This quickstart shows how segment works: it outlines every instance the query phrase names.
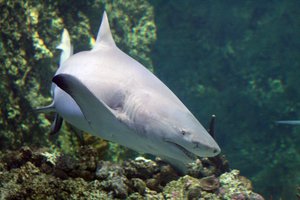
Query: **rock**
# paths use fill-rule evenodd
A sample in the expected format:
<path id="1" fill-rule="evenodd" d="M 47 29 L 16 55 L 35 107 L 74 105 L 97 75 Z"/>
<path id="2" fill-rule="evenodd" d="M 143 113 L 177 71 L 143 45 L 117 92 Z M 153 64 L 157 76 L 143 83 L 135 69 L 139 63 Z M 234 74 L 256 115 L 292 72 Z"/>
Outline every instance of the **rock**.
<path id="1" fill-rule="evenodd" d="M 187 199 L 190 200 L 196 200 L 200 198 L 201 196 L 201 188 L 198 186 L 194 186 L 190 187 L 190 188 L 187 194 Z"/>
<path id="2" fill-rule="evenodd" d="M 219 180 L 213 175 L 214 176 L 205 177 L 201 179 L 200 180 L 200 186 L 202 190 L 208 191 L 212 191 L 218 189 L 220 185 Z"/>
<path id="3" fill-rule="evenodd" d="M 142 180 L 138 178 L 134 178 L 130 181 L 132 181 L 132 186 L 134 190 L 135 191 L 142 195 L 144 194 L 146 189 L 146 185 L 143 180 Z"/>
<path id="4" fill-rule="evenodd" d="M 198 159 L 194 162 L 189 165 L 187 174 L 193 177 L 200 178 L 209 176 L 213 175 L 218 176 L 225 172 L 227 172 L 229 171 L 229 167 L 228 162 L 225 158 L 225 156 L 222 156 L 218 155 L 218 156 L 210 158 L 202 158 Z"/>
<path id="5" fill-rule="evenodd" d="M 200 180 L 187 175 L 185 176 L 180 178 L 176 181 L 172 181 L 166 185 L 167 186 L 163 189 L 163 193 L 167 200 L 168 199 L 188 199 L 188 197 L 193 198 L 197 198 L 193 195 L 198 195 L 199 197 L 201 196 L 200 181 Z"/>
<path id="6" fill-rule="evenodd" d="M 58 152 L 52 152 L 48 149 L 41 149 L 33 150 L 25 147 L 17 151 L 0 152 L 0 194 L 2 199 L 77 199 L 159 199 L 216 199 L 239 199 L 262 200 L 264 198 L 253 192 L 251 183 L 247 178 L 240 176 L 238 170 L 233 170 L 223 174 L 219 177 L 212 175 L 204 177 L 203 169 L 217 169 L 213 162 L 207 160 L 198 162 L 195 166 L 202 168 L 200 174 L 194 171 L 197 176 L 202 175 L 201 179 L 187 175 L 181 177 L 171 166 L 164 162 L 156 162 L 139 157 L 137 160 L 130 160 L 120 163 L 115 163 L 107 161 L 98 161 L 92 150 L 88 148 L 77 155 L 72 156 L 63 154 Z"/>
<path id="7" fill-rule="evenodd" d="M 150 178 L 159 171 L 159 167 L 158 166 L 154 161 L 145 159 L 141 157 L 139 157 L 139 159 L 127 161 L 124 162 L 123 165 L 125 172 L 126 177 L 131 178 L 133 177 L 138 178 L 145 179 Z"/>
<path id="8" fill-rule="evenodd" d="M 158 180 L 154 178 L 149 178 L 151 179 L 147 179 L 146 182 L 147 187 L 152 190 L 157 191 L 162 191 L 163 188 L 160 184 Z"/>
<path id="9" fill-rule="evenodd" d="M 222 174 L 219 179 L 220 180 L 220 184 L 219 193 L 222 198 L 227 199 L 237 199 L 235 200 L 244 199 L 250 199 L 250 197 L 259 199 L 260 197 L 258 196 L 251 190 L 252 188 L 251 184 L 249 184 L 250 181 L 244 177 L 242 177 L 238 174 L 241 173 L 237 170 L 232 170 L 232 171 Z"/>

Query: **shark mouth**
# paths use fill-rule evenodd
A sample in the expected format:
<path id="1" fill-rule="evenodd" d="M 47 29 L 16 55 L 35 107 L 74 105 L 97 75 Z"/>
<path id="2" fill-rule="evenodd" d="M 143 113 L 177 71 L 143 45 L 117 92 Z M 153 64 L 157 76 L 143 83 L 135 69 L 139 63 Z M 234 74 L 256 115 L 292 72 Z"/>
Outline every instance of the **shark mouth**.
<path id="1" fill-rule="evenodd" d="M 195 160 L 197 158 L 196 155 L 189 151 L 187 149 L 180 145 L 171 141 L 165 140 L 165 142 L 167 142 L 175 146 L 179 149 L 189 158 L 193 160 Z"/>

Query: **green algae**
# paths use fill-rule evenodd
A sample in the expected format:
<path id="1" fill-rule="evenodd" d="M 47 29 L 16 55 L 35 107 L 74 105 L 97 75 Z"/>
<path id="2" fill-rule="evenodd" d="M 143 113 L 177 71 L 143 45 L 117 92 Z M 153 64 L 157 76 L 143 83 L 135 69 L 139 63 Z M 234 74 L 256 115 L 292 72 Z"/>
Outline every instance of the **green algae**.
<path id="1" fill-rule="evenodd" d="M 63 28 L 68 28 L 76 51 L 86 50 L 91 48 L 100 23 L 103 10 L 106 9 L 111 22 L 111 28 L 117 44 L 151 69 L 154 69 L 149 55 L 151 46 L 156 39 L 154 18 L 152 6 L 146 1 L 119 1 L 89 0 L 83 4 L 79 2 L 69 3 L 69 1 L 50 2 L 30 1 L 3 1 L 0 5 L 3 11 L 0 15 L 1 34 L 0 38 L 1 50 L 0 59 L 2 64 L 0 102 L 1 100 L 0 121 L 0 149 L 14 149 L 26 144 L 37 146 L 52 145 L 45 133 L 49 132 L 50 126 L 53 116 L 35 113 L 34 108 L 51 103 L 50 91 L 51 79 L 56 70 L 59 57 L 59 52 L 55 49 L 60 40 L 60 35 Z M 70 134 L 71 128 L 63 126 L 62 133 L 55 143 L 65 152 L 71 153 L 78 150 L 80 142 Z M 114 160 L 118 160 L 121 155 L 116 153 Z"/>
<path id="2" fill-rule="evenodd" d="M 71 156 L 63 153 L 55 154 L 51 154 L 48 148 L 31 150 L 29 147 L 24 147 L 17 151 L 0 151 L 0 198 L 3 199 L 132 199 L 155 199 L 159 200 L 172 199 L 172 200 L 211 199 L 233 199 L 236 197 L 246 197 L 242 199 L 263 200 L 261 196 L 253 192 L 249 185 L 250 181 L 245 178 L 241 179 L 236 169 L 230 172 L 222 173 L 220 177 L 210 176 L 199 178 L 193 177 L 189 174 L 180 178 L 171 166 L 158 160 L 157 162 L 140 157 L 134 160 L 129 159 L 123 162 L 117 163 L 102 160 L 97 156 L 96 149 L 90 148 L 82 148 Z M 216 168 L 224 168 L 211 163 Z"/>
<path id="3" fill-rule="evenodd" d="M 44 20 L 41 20 L 37 13 L 43 11 L 43 18 L 54 18 L 54 10 L 34 2 L 20 1 L 8 1 L 1 4 L 2 8 L 0 24 L 1 28 L 1 36 L 0 38 L 2 45 L 0 57 L 1 63 L 5 63 L 1 67 L 1 71 L 2 89 L 0 94 L 1 98 L 1 110 L 0 114 L 2 119 L 0 123 L 1 131 L 1 148 L 16 148 L 25 143 L 48 144 L 42 132 L 46 132 L 45 127 L 49 126 L 49 122 L 45 117 L 36 115 L 32 110 L 32 108 L 43 102 L 50 101 L 49 97 L 40 95 L 40 88 L 42 83 L 41 79 L 45 72 L 45 68 L 40 68 L 40 75 L 36 74 L 39 68 L 41 59 L 49 59 L 53 57 L 52 53 L 48 50 L 56 44 L 49 45 L 43 37 L 41 30 L 46 29 L 47 25 Z M 49 39 L 54 40 L 54 35 L 48 35 Z M 59 29 L 52 28 L 53 33 L 59 31 Z"/>
<path id="4" fill-rule="evenodd" d="M 225 194 L 222 194 L 222 198 L 227 199 L 231 199 L 238 194 L 243 194 L 244 198 L 252 199 L 250 198 L 255 195 L 252 190 L 251 182 L 246 179 L 240 177 L 239 174 L 240 172 L 237 170 L 233 170 L 230 172 L 228 172 L 221 175 L 219 179 L 220 179 L 220 183 L 222 190 L 222 192 Z"/>

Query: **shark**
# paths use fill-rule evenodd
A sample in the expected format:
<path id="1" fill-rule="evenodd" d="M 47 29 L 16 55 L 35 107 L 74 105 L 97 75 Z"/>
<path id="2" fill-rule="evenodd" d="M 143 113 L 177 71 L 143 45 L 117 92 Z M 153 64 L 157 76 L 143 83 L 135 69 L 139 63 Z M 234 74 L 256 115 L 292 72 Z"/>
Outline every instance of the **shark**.
<path id="1" fill-rule="evenodd" d="M 111 32 L 107 15 L 104 10 L 101 24 L 99 29 L 94 47 L 88 51 L 84 51 L 71 55 L 63 56 L 61 64 L 52 80 L 53 84 L 53 96 L 54 100 L 51 107 L 60 116 L 69 123 L 82 130 L 109 141 L 115 142 L 121 145 L 142 153 L 151 154 L 159 157 L 168 162 L 182 172 L 186 172 L 188 163 L 192 162 L 198 157 L 213 157 L 219 154 L 221 150 L 217 143 L 196 118 L 171 90 L 149 70 L 117 47 Z"/>
<path id="2" fill-rule="evenodd" d="M 281 121 L 276 121 L 276 123 L 281 124 L 297 125 L 300 125 L 300 120 L 283 120 Z"/>
<path id="3" fill-rule="evenodd" d="M 55 48 L 61 50 L 61 54 L 59 63 L 58 67 L 60 67 L 64 61 L 68 59 L 73 53 L 73 46 L 72 46 L 70 37 L 69 33 L 67 29 L 63 29 L 61 40 L 60 44 Z M 54 95 L 58 93 L 57 91 L 61 90 L 59 87 L 58 89 L 54 83 L 52 83 L 50 92 L 53 99 L 53 101 L 49 105 L 41 107 L 35 109 L 35 111 L 40 112 L 46 113 L 51 112 L 55 112 L 55 108 L 54 103 L 55 105 L 55 100 Z M 58 133 L 61 128 L 63 122 L 63 118 L 56 112 L 50 131 L 50 135 L 54 135 L 54 134 Z"/>

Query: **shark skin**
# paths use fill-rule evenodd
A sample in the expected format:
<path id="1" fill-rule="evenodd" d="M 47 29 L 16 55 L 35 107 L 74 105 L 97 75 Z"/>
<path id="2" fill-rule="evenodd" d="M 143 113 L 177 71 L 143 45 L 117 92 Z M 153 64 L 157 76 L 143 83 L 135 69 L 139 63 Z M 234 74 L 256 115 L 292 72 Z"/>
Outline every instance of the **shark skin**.
<path id="1" fill-rule="evenodd" d="M 92 50 L 80 52 L 71 56 L 61 65 L 52 81 L 59 87 L 55 88 L 54 103 L 55 111 L 67 121 L 78 128 L 105 139 L 119 144 L 140 152 L 152 154 L 161 157 L 169 162 L 182 172 L 186 171 L 186 165 L 194 160 L 196 156 L 205 157 L 212 157 L 220 154 L 220 149 L 218 145 L 210 135 L 193 115 L 168 87 L 146 68 L 138 62 L 123 52 L 116 46 L 111 33 L 106 13 L 104 11 L 102 22 L 97 37 L 95 45 Z"/>

